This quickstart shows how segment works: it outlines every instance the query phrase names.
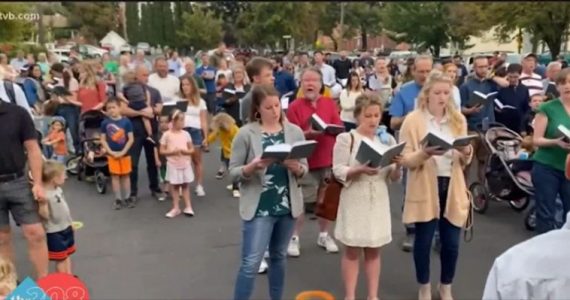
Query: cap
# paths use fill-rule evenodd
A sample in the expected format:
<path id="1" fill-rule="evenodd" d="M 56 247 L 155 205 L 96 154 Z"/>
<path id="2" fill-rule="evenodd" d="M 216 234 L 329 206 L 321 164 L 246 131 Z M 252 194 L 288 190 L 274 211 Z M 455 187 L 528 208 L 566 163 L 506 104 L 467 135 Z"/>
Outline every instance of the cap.
<path id="1" fill-rule="evenodd" d="M 532 53 L 528 53 L 523 56 L 523 59 L 529 58 L 531 57 L 535 59 L 537 59 L 537 55 L 531 52 Z"/>
<path id="2" fill-rule="evenodd" d="M 50 122 L 50 125 L 55 124 L 53 123 L 57 122 L 61 123 L 62 126 L 65 126 L 65 119 L 61 117 L 57 116 L 55 118 L 54 116 Z"/>

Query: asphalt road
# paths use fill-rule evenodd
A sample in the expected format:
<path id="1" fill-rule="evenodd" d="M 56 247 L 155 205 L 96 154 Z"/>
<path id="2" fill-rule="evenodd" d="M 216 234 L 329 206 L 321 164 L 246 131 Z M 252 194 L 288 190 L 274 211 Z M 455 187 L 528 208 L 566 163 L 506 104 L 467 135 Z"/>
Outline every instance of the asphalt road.
<path id="1" fill-rule="evenodd" d="M 135 209 L 112 210 L 112 194 L 98 195 L 93 183 L 77 182 L 75 178 L 69 178 L 64 190 L 75 220 L 83 222 L 85 226 L 76 232 L 77 253 L 73 257 L 74 269 L 91 290 L 91 299 L 230 299 L 239 263 L 241 234 L 237 199 L 232 198 L 230 191 L 226 190 L 227 180 L 216 180 L 214 175 L 218 167 L 219 149 L 212 146 L 212 152 L 205 154 L 206 176 L 206 198 L 193 197 L 195 218 L 181 217 L 172 220 L 163 217 L 170 208 L 170 202 L 159 202 L 151 198 L 147 188 L 146 174 L 141 174 L 140 203 Z M 523 214 L 517 213 L 505 204 L 494 202 L 485 215 L 476 215 L 474 238 L 471 242 L 461 244 L 457 273 L 453 288 L 456 299 L 481 299 L 486 277 L 495 257 L 513 245 L 533 235 L 523 228 Z M 341 278 L 339 254 L 327 254 L 316 245 L 317 231 L 316 221 L 307 221 L 301 237 L 301 257 L 288 260 L 285 299 L 294 299 L 298 293 L 308 290 L 322 290 L 330 292 L 338 299 L 343 299 L 343 287 Z M 380 286 L 382 299 L 413 299 L 417 297 L 413 262 L 411 254 L 402 252 L 399 247 L 404 231 L 401 222 L 401 186 L 392 186 L 391 191 L 391 204 L 393 228 L 393 242 L 382 249 L 382 272 Z M 24 241 L 19 230 L 14 230 L 18 269 L 21 278 L 31 274 Z M 254 299 L 268 299 L 266 275 L 260 275 L 257 280 Z M 432 279 L 435 291 L 439 276 L 439 259 L 434 255 L 432 259 Z M 366 297 L 362 270 L 357 296 Z"/>

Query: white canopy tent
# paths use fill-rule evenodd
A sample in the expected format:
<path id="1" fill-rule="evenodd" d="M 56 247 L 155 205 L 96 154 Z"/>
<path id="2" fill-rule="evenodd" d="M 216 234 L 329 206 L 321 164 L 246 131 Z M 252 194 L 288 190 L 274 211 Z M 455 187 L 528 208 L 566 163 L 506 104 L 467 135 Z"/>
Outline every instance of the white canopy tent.
<path id="1" fill-rule="evenodd" d="M 100 46 L 107 45 L 112 45 L 112 49 L 116 51 L 117 51 L 121 48 L 120 47 L 126 44 L 128 44 L 126 40 L 121 37 L 120 35 L 113 31 L 111 31 L 107 33 L 107 34 L 100 42 Z"/>

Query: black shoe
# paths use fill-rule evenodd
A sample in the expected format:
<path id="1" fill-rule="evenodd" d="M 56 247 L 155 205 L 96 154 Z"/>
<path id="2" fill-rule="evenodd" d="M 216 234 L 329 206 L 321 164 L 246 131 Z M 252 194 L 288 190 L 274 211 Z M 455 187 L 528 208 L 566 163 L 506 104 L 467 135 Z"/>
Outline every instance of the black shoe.
<path id="1" fill-rule="evenodd" d="M 134 208 L 136 206 L 137 198 L 136 196 L 132 196 L 126 200 L 128 207 L 129 208 Z"/>
<path id="2" fill-rule="evenodd" d="M 414 235 L 410 234 L 407 234 L 404 239 L 402 243 L 402 250 L 405 252 L 411 252 L 413 249 Z"/>
<path id="3" fill-rule="evenodd" d="M 117 198 L 114 202 L 113 207 L 114 210 L 118 210 L 122 209 L 123 205 L 123 201 L 122 201 L 118 199 Z"/>

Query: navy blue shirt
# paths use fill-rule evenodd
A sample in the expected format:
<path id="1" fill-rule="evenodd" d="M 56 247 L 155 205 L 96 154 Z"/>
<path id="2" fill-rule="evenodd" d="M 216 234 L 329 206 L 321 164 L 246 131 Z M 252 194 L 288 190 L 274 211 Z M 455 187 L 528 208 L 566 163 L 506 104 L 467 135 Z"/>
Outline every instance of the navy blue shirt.
<path id="1" fill-rule="evenodd" d="M 211 94 L 212 93 L 216 93 L 216 88 L 215 75 L 217 71 L 218 70 L 214 67 L 210 66 L 200 66 L 196 71 L 196 75 L 201 76 L 204 72 L 205 71 L 209 71 L 213 72 L 214 76 L 212 79 L 207 79 L 203 78 L 206 88 L 207 93 Z"/>
<path id="2" fill-rule="evenodd" d="M 461 103 L 462 107 L 466 107 L 474 91 L 477 91 L 486 94 L 497 91 L 497 86 L 495 82 L 489 79 L 486 79 L 482 81 L 474 77 L 472 77 L 467 79 L 467 80 L 460 88 Z M 488 118 L 490 122 L 495 122 L 494 106 L 494 102 L 491 101 L 483 107 L 480 112 L 472 114 L 466 117 L 468 125 L 468 130 L 476 130 L 478 125 L 482 124 L 483 118 Z"/>
<path id="3" fill-rule="evenodd" d="M 529 103 L 530 103 L 528 88 L 521 84 L 499 89 L 497 96 L 497 99 L 504 105 L 508 105 L 513 107 L 516 109 L 508 108 L 503 108 L 503 110 L 495 109 L 496 121 L 504 125 L 508 128 L 520 134 L 521 132 L 526 131 L 526 122 L 530 109 Z"/>
<path id="4" fill-rule="evenodd" d="M 416 99 L 420 92 L 422 87 L 416 81 L 412 80 L 403 84 L 398 92 L 394 97 L 391 103 L 389 112 L 392 117 L 403 117 L 415 109 Z"/>
<path id="5" fill-rule="evenodd" d="M 112 151 L 116 151 L 118 152 L 123 150 L 128 140 L 128 134 L 133 132 L 132 122 L 127 118 L 123 117 L 117 120 L 114 120 L 110 118 L 106 118 L 101 124 L 101 133 L 105 134 L 107 143 Z"/>
<path id="6" fill-rule="evenodd" d="M 283 70 L 275 72 L 274 73 L 275 83 L 275 87 L 280 94 L 280 97 L 288 93 L 296 90 L 296 85 L 294 77 L 288 72 Z"/>

